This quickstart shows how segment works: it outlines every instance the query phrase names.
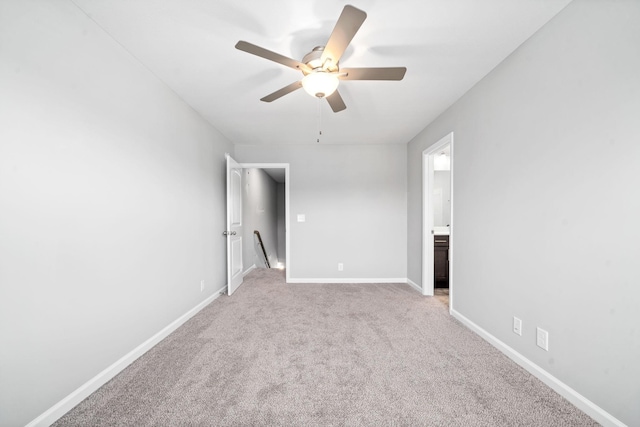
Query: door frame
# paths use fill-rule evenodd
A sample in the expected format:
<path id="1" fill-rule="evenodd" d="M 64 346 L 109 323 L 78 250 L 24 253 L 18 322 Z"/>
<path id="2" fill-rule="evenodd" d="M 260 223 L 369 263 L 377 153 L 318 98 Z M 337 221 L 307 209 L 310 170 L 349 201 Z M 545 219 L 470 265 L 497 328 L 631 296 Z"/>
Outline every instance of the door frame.
<path id="1" fill-rule="evenodd" d="M 454 225 L 453 223 L 454 211 L 454 141 L 453 132 L 451 132 L 423 151 L 422 162 L 423 177 L 422 196 L 423 201 L 422 244 L 422 291 L 423 295 L 434 296 L 434 253 L 433 234 L 432 234 L 434 218 L 433 184 L 434 182 L 434 157 L 437 153 L 448 145 L 450 149 L 451 204 L 451 214 L 449 231 L 450 235 L 449 240 L 449 304 L 450 312 L 453 308 L 453 241 Z"/>
<path id="2" fill-rule="evenodd" d="M 245 168 L 266 169 L 285 169 L 285 247 L 285 266 L 286 282 L 289 283 L 290 281 L 291 261 L 290 256 L 290 197 L 289 199 L 290 191 L 290 163 L 240 163 L 243 169 Z"/>

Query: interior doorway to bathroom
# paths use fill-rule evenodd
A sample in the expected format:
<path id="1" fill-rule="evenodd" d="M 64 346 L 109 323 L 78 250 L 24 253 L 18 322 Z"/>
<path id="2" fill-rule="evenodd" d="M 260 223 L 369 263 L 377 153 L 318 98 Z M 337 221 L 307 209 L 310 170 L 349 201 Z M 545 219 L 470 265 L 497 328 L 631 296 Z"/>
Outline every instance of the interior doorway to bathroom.
<path id="1" fill-rule="evenodd" d="M 453 296 L 452 264 L 453 258 L 453 156 L 453 133 L 450 133 L 423 152 L 423 236 L 422 289 L 424 295 L 435 295 L 451 307 Z"/>

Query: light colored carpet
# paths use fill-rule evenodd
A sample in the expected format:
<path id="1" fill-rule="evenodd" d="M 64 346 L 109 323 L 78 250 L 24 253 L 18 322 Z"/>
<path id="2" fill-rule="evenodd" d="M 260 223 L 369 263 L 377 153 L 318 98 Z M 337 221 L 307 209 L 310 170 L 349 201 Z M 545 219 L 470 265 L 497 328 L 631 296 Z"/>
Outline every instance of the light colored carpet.
<path id="1" fill-rule="evenodd" d="M 222 296 L 58 421 L 54 426 L 380 426 L 589 426 L 598 424 L 451 317 L 446 306 L 432 297 L 424 297 L 406 284 L 285 284 L 282 270 L 259 269 L 251 273 L 233 297 Z"/>

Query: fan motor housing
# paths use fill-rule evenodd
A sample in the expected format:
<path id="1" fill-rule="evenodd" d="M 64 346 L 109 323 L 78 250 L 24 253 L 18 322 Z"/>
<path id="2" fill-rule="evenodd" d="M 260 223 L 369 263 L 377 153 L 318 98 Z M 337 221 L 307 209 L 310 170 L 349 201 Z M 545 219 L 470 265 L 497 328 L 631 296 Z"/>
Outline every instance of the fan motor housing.
<path id="1" fill-rule="evenodd" d="M 321 70 L 327 72 L 335 72 L 339 71 L 339 64 L 334 62 L 330 60 L 326 60 L 323 65 L 322 59 L 322 55 L 326 46 L 315 46 L 312 51 L 304 56 L 301 62 L 305 64 L 312 70 Z M 310 73 L 302 71 L 306 75 Z"/>

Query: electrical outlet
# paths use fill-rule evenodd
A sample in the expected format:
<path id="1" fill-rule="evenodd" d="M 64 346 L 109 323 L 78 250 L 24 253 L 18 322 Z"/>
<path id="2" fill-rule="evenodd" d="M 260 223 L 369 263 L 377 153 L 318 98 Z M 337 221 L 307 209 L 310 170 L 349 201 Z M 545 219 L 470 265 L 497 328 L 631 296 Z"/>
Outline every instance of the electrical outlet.
<path id="1" fill-rule="evenodd" d="M 200 284 L 200 288 L 201 292 L 204 290 L 205 282 L 205 280 L 201 280 Z"/>
<path id="2" fill-rule="evenodd" d="M 513 332 L 518 335 L 521 336 L 522 336 L 522 320 L 514 316 L 513 319 Z"/>
<path id="3" fill-rule="evenodd" d="M 338 271 L 342 271 L 344 270 L 344 266 L 343 263 L 338 263 Z"/>
<path id="4" fill-rule="evenodd" d="M 537 329 L 536 340 L 537 345 L 546 351 L 548 351 L 548 332 L 538 327 Z"/>

